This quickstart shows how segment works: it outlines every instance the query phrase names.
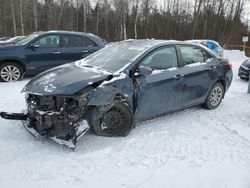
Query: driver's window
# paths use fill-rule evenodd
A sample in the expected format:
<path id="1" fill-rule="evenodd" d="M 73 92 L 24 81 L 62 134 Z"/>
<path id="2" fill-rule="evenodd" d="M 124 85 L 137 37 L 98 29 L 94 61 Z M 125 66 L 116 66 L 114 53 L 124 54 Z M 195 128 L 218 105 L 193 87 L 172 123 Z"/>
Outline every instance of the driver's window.
<path id="1" fill-rule="evenodd" d="M 153 70 L 164 70 L 175 67 L 178 67 L 178 63 L 177 58 L 175 47 L 166 47 L 157 50 L 152 53 L 145 59 L 143 61 L 140 65 L 141 66 L 143 66 L 151 68 Z"/>
<path id="2" fill-rule="evenodd" d="M 60 36 L 58 35 L 48 35 L 50 36 L 46 36 L 41 38 L 34 43 L 35 45 L 39 45 L 39 47 L 45 47 L 49 48 L 53 47 L 51 48 L 59 47 L 60 41 Z"/>

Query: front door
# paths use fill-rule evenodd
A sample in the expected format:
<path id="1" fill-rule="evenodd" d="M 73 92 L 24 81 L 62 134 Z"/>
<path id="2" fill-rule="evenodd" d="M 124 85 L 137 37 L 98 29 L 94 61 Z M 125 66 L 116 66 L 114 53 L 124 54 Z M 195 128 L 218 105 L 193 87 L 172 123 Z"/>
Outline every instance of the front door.
<path id="1" fill-rule="evenodd" d="M 139 89 L 138 93 L 137 106 L 135 115 L 137 120 L 143 120 L 155 117 L 168 112 L 176 110 L 180 105 L 181 85 L 182 79 L 180 74 L 179 76 L 178 64 L 176 50 L 174 46 L 163 47 L 152 52 L 138 65 L 143 66 L 151 68 L 153 70 L 152 74 L 144 77 L 140 76 L 135 80 L 137 84 Z"/>
<path id="2" fill-rule="evenodd" d="M 57 34 L 53 34 L 51 35 L 43 36 L 36 41 L 29 47 L 26 50 L 26 57 L 28 64 L 29 70 L 33 73 L 38 73 L 48 69 L 59 65 L 63 63 L 62 60 L 62 55 L 61 57 L 62 50 L 60 46 L 61 37 Z"/>

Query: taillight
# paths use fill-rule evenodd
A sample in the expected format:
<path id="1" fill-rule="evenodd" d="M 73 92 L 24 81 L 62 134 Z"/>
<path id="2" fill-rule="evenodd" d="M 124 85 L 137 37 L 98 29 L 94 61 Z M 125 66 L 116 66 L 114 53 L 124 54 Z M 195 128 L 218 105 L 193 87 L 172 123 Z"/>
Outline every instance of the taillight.
<path id="1" fill-rule="evenodd" d="M 232 64 L 228 63 L 227 66 L 229 70 L 232 70 L 233 66 Z"/>

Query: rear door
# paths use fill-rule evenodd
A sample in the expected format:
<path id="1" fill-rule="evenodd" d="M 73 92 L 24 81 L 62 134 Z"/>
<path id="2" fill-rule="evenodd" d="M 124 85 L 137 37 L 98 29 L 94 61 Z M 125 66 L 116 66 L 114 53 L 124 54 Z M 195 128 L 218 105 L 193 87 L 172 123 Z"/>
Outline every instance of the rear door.
<path id="1" fill-rule="evenodd" d="M 181 103 L 183 108 L 194 105 L 204 102 L 205 99 L 209 91 L 212 86 L 218 79 L 218 75 L 216 70 L 218 65 L 217 61 L 208 53 L 202 48 L 198 46 L 188 45 L 179 45 L 178 48 L 183 66 L 180 70 L 180 73 L 183 77 L 183 86 L 182 101 Z"/>
<path id="2" fill-rule="evenodd" d="M 154 71 L 149 75 L 136 78 L 136 82 L 139 88 L 136 112 L 136 119 L 141 120 L 149 119 L 168 112 L 173 111 L 179 108 L 181 100 L 180 96 L 182 91 L 182 81 L 180 76 L 179 78 L 179 73 L 177 55 L 175 46 L 166 46 L 153 51 L 147 56 L 146 56 L 138 66 L 150 67 Z"/>
<path id="3" fill-rule="evenodd" d="M 37 39 L 34 43 L 26 49 L 26 57 L 30 71 L 33 73 L 38 73 L 48 69 L 59 65 L 63 63 L 61 53 L 62 53 L 62 49 L 60 45 L 61 41 L 61 35 L 59 34 L 51 34 L 49 35 L 43 36 Z"/>
<path id="4" fill-rule="evenodd" d="M 83 58 L 98 50 L 99 48 L 95 43 L 86 37 L 80 35 L 64 34 L 63 37 L 63 41 L 62 56 L 65 63 L 72 62 Z"/>

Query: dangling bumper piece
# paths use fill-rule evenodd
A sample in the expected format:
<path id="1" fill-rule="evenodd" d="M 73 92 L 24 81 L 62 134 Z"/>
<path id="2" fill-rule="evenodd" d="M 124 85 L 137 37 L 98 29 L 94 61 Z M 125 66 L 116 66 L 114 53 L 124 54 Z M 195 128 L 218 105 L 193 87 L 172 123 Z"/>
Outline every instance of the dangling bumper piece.
<path id="1" fill-rule="evenodd" d="M 88 123 L 87 121 L 83 119 L 78 119 L 80 120 L 74 122 L 70 122 L 68 118 L 63 118 L 61 113 L 55 112 L 47 112 L 41 113 L 43 112 L 36 113 L 36 115 L 32 117 L 28 114 L 22 113 L 14 113 L 0 112 L 0 117 L 10 120 L 21 120 L 24 127 L 28 132 L 36 138 L 46 137 L 49 138 L 62 145 L 68 146 L 70 148 L 74 149 L 76 146 L 77 141 L 88 131 L 89 127 Z"/>

